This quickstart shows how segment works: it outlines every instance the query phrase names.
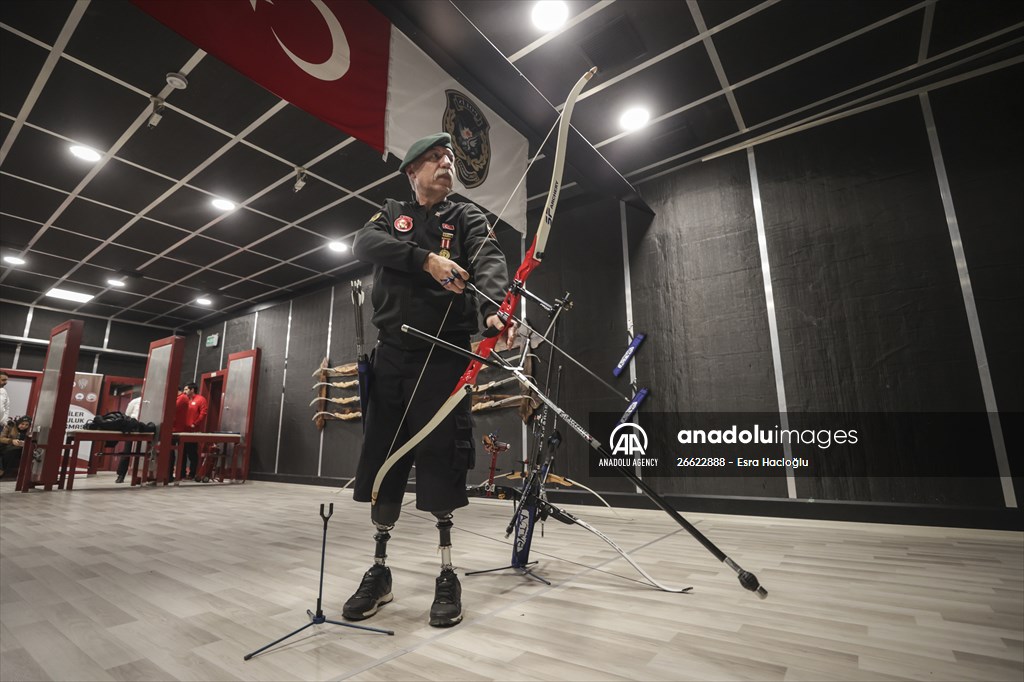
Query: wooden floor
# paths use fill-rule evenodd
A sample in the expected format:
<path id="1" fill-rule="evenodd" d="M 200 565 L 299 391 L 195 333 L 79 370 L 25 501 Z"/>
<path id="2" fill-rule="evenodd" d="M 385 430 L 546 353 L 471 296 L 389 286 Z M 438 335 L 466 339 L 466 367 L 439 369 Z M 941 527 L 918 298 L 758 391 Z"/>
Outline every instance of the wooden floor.
<path id="1" fill-rule="evenodd" d="M 579 508 L 573 510 L 612 537 L 663 583 L 694 585 L 693 594 L 667 594 L 639 585 L 632 568 L 599 539 L 581 529 L 550 522 L 534 541 L 534 555 L 551 587 L 508 572 L 462 578 L 466 620 L 452 630 L 431 629 L 426 623 L 438 566 L 433 519 L 407 506 L 389 547 L 396 599 L 365 624 L 395 629 L 394 638 L 327 624 L 316 626 L 245 663 L 243 655 L 307 623 L 306 608 L 315 608 L 322 527 L 318 504 L 334 502 L 328 535 L 325 611 L 333 619 L 371 561 L 372 543 L 367 507 L 353 502 L 349 491 L 273 483 L 133 489 L 113 485 L 113 473 L 76 482 L 75 491 L 15 493 L 12 482 L 0 482 L 0 677 L 4 680 L 469 680 L 1015 680 L 1024 679 L 1024 541 L 1019 533 L 700 515 L 689 518 L 744 567 L 756 573 L 771 594 L 766 602 L 739 588 L 735 576 L 660 512 Z M 477 501 L 455 515 L 454 554 L 460 572 L 506 565 L 511 548 L 502 536 L 510 510 L 504 502 Z"/>

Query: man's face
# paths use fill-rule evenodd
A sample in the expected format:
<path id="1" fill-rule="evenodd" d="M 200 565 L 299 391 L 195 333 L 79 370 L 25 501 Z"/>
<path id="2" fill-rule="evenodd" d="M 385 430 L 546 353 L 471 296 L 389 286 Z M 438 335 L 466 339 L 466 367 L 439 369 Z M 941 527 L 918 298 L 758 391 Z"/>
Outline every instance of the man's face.
<path id="1" fill-rule="evenodd" d="M 0 388 L 4 387 L 7 384 L 8 380 L 8 375 L 4 374 L 0 374 Z"/>
<path id="2" fill-rule="evenodd" d="M 187 387 L 183 390 L 184 394 L 190 398 L 195 394 L 195 389 L 191 387 Z"/>
<path id="3" fill-rule="evenodd" d="M 437 146 L 432 148 L 419 157 L 408 169 L 411 176 L 413 185 L 417 193 L 432 194 L 442 193 L 446 196 L 453 189 L 454 177 L 453 169 L 454 155 L 452 151 L 446 147 Z"/>

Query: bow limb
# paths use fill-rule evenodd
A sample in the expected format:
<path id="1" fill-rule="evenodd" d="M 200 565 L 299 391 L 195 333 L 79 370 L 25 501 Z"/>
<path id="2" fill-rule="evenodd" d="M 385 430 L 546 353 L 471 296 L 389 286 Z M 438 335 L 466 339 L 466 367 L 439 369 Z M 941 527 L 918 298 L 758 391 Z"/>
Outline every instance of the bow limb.
<path id="1" fill-rule="evenodd" d="M 386 459 L 378 471 L 374 480 L 371 495 L 371 503 L 376 504 L 381 486 L 386 475 L 399 460 L 407 454 L 448 417 L 458 404 L 470 394 L 472 389 L 472 385 L 460 385 L 446 401 L 432 419 L 418 432 Z"/>
<path id="2" fill-rule="evenodd" d="M 586 522 L 573 516 L 573 522 L 603 540 L 619 554 L 644 577 L 649 584 L 664 592 L 673 593 L 685 593 L 690 591 L 693 587 L 683 587 L 677 588 L 664 585 L 650 575 L 620 547 L 605 534 Z"/>

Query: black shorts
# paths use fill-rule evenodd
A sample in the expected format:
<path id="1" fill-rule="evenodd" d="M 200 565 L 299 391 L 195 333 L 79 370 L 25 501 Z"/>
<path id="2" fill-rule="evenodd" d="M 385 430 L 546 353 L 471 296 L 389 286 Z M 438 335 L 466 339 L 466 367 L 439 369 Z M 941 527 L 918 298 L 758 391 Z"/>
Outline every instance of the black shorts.
<path id="1" fill-rule="evenodd" d="M 373 482 L 378 470 L 389 454 L 404 444 L 435 416 L 442 404 L 447 400 L 468 363 L 465 357 L 440 349 L 434 350 L 401 428 L 399 424 L 429 351 L 409 351 L 378 343 L 373 362 L 373 379 L 365 421 L 364 438 L 354 488 L 354 500 L 370 502 Z M 475 458 L 470 401 L 467 396 L 447 418 L 387 473 L 379 494 L 379 502 L 401 503 L 412 465 L 416 465 L 416 509 L 429 512 L 451 510 L 467 505 L 466 486 L 467 471 L 475 466 Z M 461 346 L 469 349 L 468 339 Z"/>

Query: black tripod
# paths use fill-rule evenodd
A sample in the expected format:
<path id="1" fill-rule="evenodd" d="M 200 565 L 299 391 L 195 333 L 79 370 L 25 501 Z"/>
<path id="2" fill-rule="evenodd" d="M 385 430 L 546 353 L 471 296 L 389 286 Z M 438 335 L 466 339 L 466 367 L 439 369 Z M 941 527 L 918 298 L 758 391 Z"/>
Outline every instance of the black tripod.
<path id="1" fill-rule="evenodd" d="M 333 503 L 330 503 L 328 512 L 324 514 L 324 505 L 320 504 L 320 515 L 323 520 L 323 536 L 319 588 L 315 614 L 310 610 L 306 609 L 310 622 L 290 633 L 244 656 L 244 660 L 248 660 L 267 649 L 295 635 L 313 625 L 326 623 L 391 635 L 394 635 L 394 631 L 358 625 L 327 619 L 322 610 L 322 599 L 327 527 L 329 518 L 333 515 Z"/>

